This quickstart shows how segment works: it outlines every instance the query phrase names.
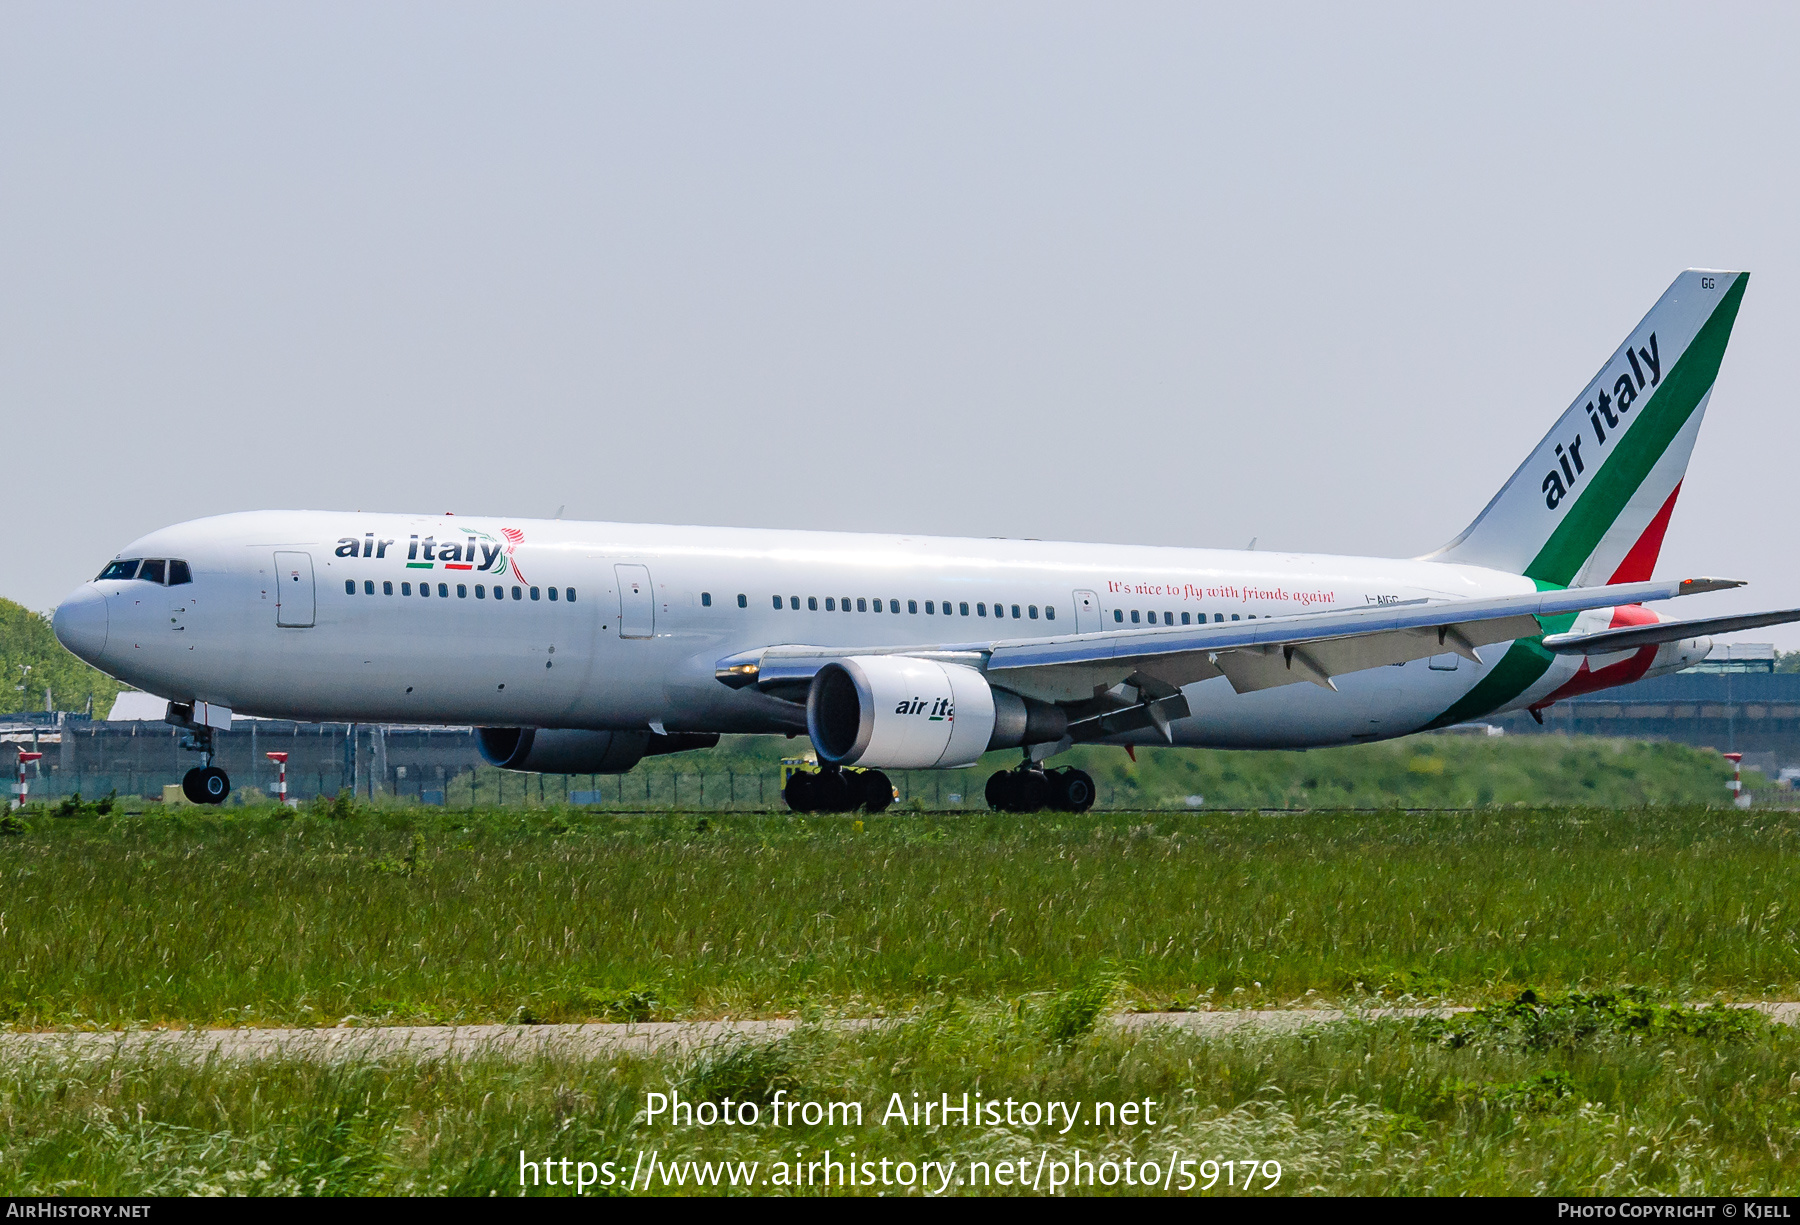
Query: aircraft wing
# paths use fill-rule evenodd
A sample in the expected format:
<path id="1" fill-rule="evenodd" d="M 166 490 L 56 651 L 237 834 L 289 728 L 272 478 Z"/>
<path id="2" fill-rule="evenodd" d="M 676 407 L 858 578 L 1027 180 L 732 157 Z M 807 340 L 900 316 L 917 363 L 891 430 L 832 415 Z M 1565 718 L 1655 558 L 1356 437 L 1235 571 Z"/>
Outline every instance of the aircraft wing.
<path id="1" fill-rule="evenodd" d="M 1161 728 L 1166 720 L 1155 715 L 1185 716 L 1180 686 L 1223 674 L 1240 693 L 1305 681 L 1330 688 L 1335 675 L 1451 652 L 1479 662 L 1477 647 L 1542 634 L 1538 618 L 1742 586 L 1738 581 L 1703 578 L 1623 584 L 1471 599 L 1420 600 L 1224 623 L 1131 629 L 1064 636 L 880 648 L 773 646 L 719 660 L 716 678 L 734 688 L 752 687 L 800 702 L 814 673 L 831 659 L 854 655 L 902 654 L 968 664 L 984 671 L 992 684 L 1022 696 L 1055 703 L 1150 706 L 1147 718 Z M 1107 702 L 1103 695 L 1123 684 L 1131 693 Z"/>
<path id="2" fill-rule="evenodd" d="M 1548 635 L 1542 641 L 1546 649 L 1561 654 L 1601 654 L 1633 649 L 1695 637 L 1729 633 L 1800 621 L 1800 609 L 1727 616 L 1687 621 L 1676 621 L 1606 630 L 1583 634 L 1571 633 Z"/>

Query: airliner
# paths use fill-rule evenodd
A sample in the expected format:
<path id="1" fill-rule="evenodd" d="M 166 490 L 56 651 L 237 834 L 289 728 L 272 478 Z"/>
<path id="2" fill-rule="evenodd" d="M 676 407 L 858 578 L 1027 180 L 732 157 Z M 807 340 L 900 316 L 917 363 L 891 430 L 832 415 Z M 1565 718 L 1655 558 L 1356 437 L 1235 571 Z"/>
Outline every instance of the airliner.
<path id="1" fill-rule="evenodd" d="M 1470 525 L 1436 553 L 1410 559 L 1010 540 L 329 511 L 254 511 L 197 519 L 137 539 L 56 608 L 54 630 L 67 649 L 116 678 L 167 699 L 169 720 L 202 757 L 183 784 L 195 802 L 221 803 L 231 781 L 213 762 L 214 733 L 238 714 L 292 719 L 475 725 L 485 760 L 506 770 L 588 774 L 628 772 L 650 755 L 706 750 L 726 733 L 810 738 L 819 766 L 793 775 L 784 796 L 795 811 L 881 810 L 894 795 L 884 769 L 966 769 L 991 750 L 1017 750 L 1019 762 L 987 780 L 986 800 L 999 811 L 1085 810 L 1096 794 L 1086 772 L 1049 763 L 1074 744 L 1288 748 L 1382 741 L 1522 707 L 1536 715 L 1560 699 L 1691 666 L 1710 651 L 1710 635 L 1800 620 L 1800 610 L 1673 621 L 1645 604 L 1741 585 L 1724 579 L 1655 579 L 1655 564 L 1748 280 L 1743 272 L 1688 270 L 1678 277 Z"/>

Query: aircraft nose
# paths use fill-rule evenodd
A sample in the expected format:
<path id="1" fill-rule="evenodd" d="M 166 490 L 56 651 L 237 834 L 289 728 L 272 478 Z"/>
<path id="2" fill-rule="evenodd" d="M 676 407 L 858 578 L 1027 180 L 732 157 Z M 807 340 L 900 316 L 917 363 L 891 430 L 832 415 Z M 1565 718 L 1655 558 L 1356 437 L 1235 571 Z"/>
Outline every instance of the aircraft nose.
<path id="1" fill-rule="evenodd" d="M 87 585 L 74 592 L 57 607 L 53 617 L 53 629 L 58 640 L 71 652 L 89 663 L 98 664 L 104 652 L 109 632 L 109 617 L 105 596 L 91 585 Z"/>

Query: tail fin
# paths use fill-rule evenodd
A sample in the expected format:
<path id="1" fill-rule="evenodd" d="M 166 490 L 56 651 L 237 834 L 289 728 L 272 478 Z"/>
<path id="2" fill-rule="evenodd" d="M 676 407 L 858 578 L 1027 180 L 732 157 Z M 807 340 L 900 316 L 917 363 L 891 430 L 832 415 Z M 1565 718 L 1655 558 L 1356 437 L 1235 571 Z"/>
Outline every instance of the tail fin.
<path id="1" fill-rule="evenodd" d="M 1747 283 L 1748 273 L 1690 269 L 1681 274 L 1471 525 L 1429 559 L 1501 569 L 1557 586 L 1623 583 L 1650 578 Z"/>

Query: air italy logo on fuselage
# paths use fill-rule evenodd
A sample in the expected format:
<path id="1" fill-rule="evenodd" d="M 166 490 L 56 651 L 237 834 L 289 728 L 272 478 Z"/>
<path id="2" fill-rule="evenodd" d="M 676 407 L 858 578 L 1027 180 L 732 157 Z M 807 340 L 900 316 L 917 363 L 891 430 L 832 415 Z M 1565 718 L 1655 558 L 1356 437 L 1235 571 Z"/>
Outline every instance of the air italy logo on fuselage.
<path id="1" fill-rule="evenodd" d="M 412 535 L 409 540 L 405 568 L 459 570 L 490 574 L 498 578 L 511 570 L 522 581 L 527 581 L 519 570 L 514 551 L 525 539 L 518 529 L 503 528 L 504 541 L 496 540 L 491 534 L 471 529 L 461 529 L 456 538 Z M 374 533 L 365 533 L 363 538 L 341 537 L 335 551 L 336 557 L 385 559 L 387 550 L 397 542 L 393 539 L 377 540 Z"/>
<path id="2" fill-rule="evenodd" d="M 1603 380 L 1597 398 L 1585 406 L 1598 448 L 1606 446 L 1609 430 L 1622 431 L 1627 424 L 1622 420 L 1637 399 L 1660 382 L 1661 364 L 1656 335 L 1652 332 L 1645 347 L 1634 350 L 1628 344 L 1624 353 L 1631 370 L 1618 374 L 1609 397 Z M 1554 449 L 1559 471 L 1553 469 L 1543 478 L 1542 486 L 1547 508 L 1553 511 L 1573 492 L 1586 467 L 1580 451 L 1585 436 L 1579 430 L 1566 444 L 1558 443 Z"/>

